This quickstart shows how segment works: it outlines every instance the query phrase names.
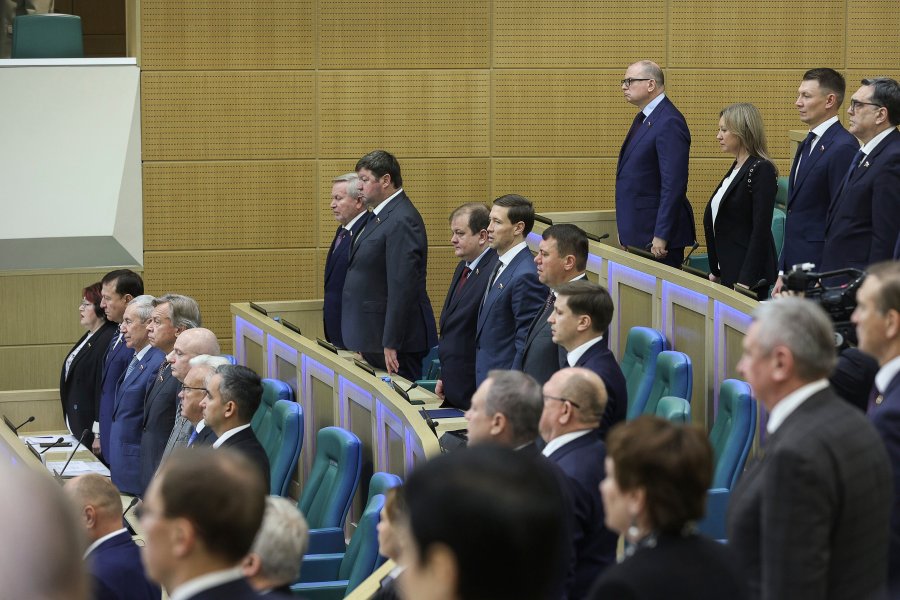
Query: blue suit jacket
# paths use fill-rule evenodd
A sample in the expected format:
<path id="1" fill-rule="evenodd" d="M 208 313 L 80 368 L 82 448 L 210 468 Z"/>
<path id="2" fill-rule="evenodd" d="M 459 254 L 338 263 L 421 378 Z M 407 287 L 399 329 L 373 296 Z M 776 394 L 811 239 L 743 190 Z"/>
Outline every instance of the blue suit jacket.
<path id="1" fill-rule="evenodd" d="M 621 148 L 617 169 L 615 194 L 617 227 L 621 244 L 646 248 L 654 236 L 666 240 L 669 248 L 682 248 L 692 245 L 696 237 L 693 212 L 687 196 L 688 168 L 691 137 L 684 117 L 666 96 Z"/>
<path id="2" fill-rule="evenodd" d="M 882 403 L 874 407 L 869 414 L 870 420 L 881 437 L 887 450 L 892 470 L 894 500 L 891 514 L 888 559 L 888 575 L 889 597 L 894 598 L 900 597 L 900 376 L 895 376 L 885 391 Z"/>
<path id="3" fill-rule="evenodd" d="M 341 329 L 342 307 L 342 294 L 348 266 L 350 248 L 353 240 L 352 236 L 358 234 L 369 218 L 369 213 L 363 213 L 351 228 L 352 235 L 347 235 L 335 252 L 335 245 L 337 238 L 343 227 L 339 225 L 331 244 L 326 259 L 324 278 L 324 295 L 323 310 L 324 330 L 326 339 L 339 348 L 343 348 L 344 344 Z"/>
<path id="4" fill-rule="evenodd" d="M 594 430 L 564 445 L 548 457 L 550 461 L 556 463 L 567 477 L 570 495 L 573 502 L 576 524 L 573 531 L 574 569 L 574 579 L 568 592 L 568 598 L 584 598 L 595 579 L 609 566 L 615 563 L 615 555 L 618 536 L 604 526 L 605 515 L 598 485 L 605 476 L 605 445 L 599 436 L 599 432 Z"/>
<path id="5" fill-rule="evenodd" d="M 597 374 L 605 384 L 608 396 L 607 404 L 599 430 L 601 439 L 605 439 L 607 433 L 612 426 L 626 419 L 628 398 L 625 377 L 615 357 L 606 344 L 601 341 L 589 348 L 576 362 L 575 366 L 587 368 Z"/>
<path id="6" fill-rule="evenodd" d="M 796 168 L 800 147 L 795 156 L 790 170 L 784 240 L 779 268 L 787 273 L 793 265 L 810 262 L 819 267 L 821 263 L 827 210 L 832 199 L 836 197 L 853 156 L 859 148 L 859 142 L 838 122 L 827 129 L 811 152 L 801 159 L 799 173 Z"/>
<path id="7" fill-rule="evenodd" d="M 88 555 L 87 559 L 89 570 L 94 580 L 94 599 L 99 600 L 158 600 L 162 597 L 160 587 L 147 580 L 140 557 L 140 550 L 127 532 L 121 533 L 103 542 Z"/>
<path id="8" fill-rule="evenodd" d="M 123 338 L 114 350 L 106 351 L 103 368 L 100 378 L 100 395 L 97 399 L 97 406 L 95 412 L 99 423 L 101 439 L 101 453 L 104 460 L 108 465 L 110 430 L 117 386 L 119 380 L 126 369 L 134 354 L 133 350 L 127 347 Z M 119 334 L 114 333 L 112 340 L 116 339 Z"/>
<path id="9" fill-rule="evenodd" d="M 241 578 L 203 591 L 192 596 L 187 600 L 257 600 L 264 597 L 256 593 L 245 579 Z"/>
<path id="10" fill-rule="evenodd" d="M 444 391 L 447 402 L 462 410 L 468 409 L 476 387 L 476 376 L 475 341 L 479 308 L 492 272 L 498 260 L 496 252 L 492 249 L 488 249 L 458 294 L 454 292 L 465 266 L 465 261 L 460 261 L 452 278 L 440 317 L 440 331 L 439 354 Z"/>
<path id="11" fill-rule="evenodd" d="M 160 464 L 170 434 L 175 423 L 176 411 L 178 404 L 178 393 L 183 385 L 173 376 L 170 366 L 163 371 L 163 380 L 151 382 L 144 404 L 142 427 L 140 440 L 141 452 L 141 495 L 146 489 Z"/>
<path id="12" fill-rule="evenodd" d="M 149 389 L 164 358 L 163 352 L 151 347 L 128 376 L 123 375 L 120 379 L 115 399 L 109 442 L 110 453 L 108 457 L 112 482 L 122 493 L 137 494 L 141 493 L 141 436 L 144 413 L 144 400 Z"/>
<path id="13" fill-rule="evenodd" d="M 480 385 L 487 377 L 488 372 L 493 369 L 520 369 L 528 330 L 537 313 L 541 310 L 549 292 L 548 288 L 539 282 L 532 254 L 527 246 L 514 256 L 507 267 L 500 273 L 480 308 L 477 321 L 475 358 L 476 364 L 476 386 Z"/>
<path id="14" fill-rule="evenodd" d="M 857 168 L 830 205 L 827 215 L 821 272 L 851 267 L 864 269 L 871 264 L 892 258 L 900 229 L 900 133 L 895 129 L 865 158 L 862 165 Z"/>

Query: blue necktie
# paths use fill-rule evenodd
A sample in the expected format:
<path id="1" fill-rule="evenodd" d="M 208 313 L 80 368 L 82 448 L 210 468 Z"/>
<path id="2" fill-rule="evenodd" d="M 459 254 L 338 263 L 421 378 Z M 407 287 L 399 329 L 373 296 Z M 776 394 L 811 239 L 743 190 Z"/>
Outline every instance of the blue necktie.
<path id="1" fill-rule="evenodd" d="M 191 447 L 195 441 L 198 436 L 198 433 L 196 429 L 192 429 L 192 432 L 187 444 L 188 447 Z"/>
<path id="2" fill-rule="evenodd" d="M 846 186 L 849 180 L 863 158 L 865 155 L 861 147 L 854 156 L 851 162 L 842 184 L 842 189 Z"/>
<path id="3" fill-rule="evenodd" d="M 136 354 L 135 355 L 130 362 L 127 368 L 124 376 L 123 381 L 126 380 L 131 373 L 138 364 L 139 360 Z"/>
<path id="4" fill-rule="evenodd" d="M 808 158 L 810 153 L 809 151 L 812 143 L 816 136 L 811 130 L 798 149 L 795 159 L 795 171 L 792 176 L 796 177 L 800 171 L 800 166 L 804 161 L 804 159 Z"/>

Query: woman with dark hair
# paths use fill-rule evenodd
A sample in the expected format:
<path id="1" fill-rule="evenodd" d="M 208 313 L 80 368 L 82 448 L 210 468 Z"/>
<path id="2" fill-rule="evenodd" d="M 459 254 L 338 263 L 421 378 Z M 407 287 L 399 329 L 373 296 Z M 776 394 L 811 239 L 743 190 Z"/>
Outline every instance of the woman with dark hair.
<path id="1" fill-rule="evenodd" d="M 396 600 L 400 598 L 398 587 L 399 579 L 404 569 L 399 563 L 403 541 L 408 538 L 409 519 L 402 488 L 396 487 L 387 490 L 385 504 L 380 515 L 380 520 L 377 527 L 379 550 L 379 554 L 398 563 L 380 582 L 380 589 L 372 596 L 371 600 Z"/>
<path id="2" fill-rule="evenodd" d="M 96 418 L 96 406 L 100 393 L 100 378 L 104 357 L 110 342 L 117 330 L 117 325 L 107 320 L 104 311 L 101 307 L 101 284 L 97 282 L 83 289 L 83 301 L 79 304 L 80 324 L 88 330 L 68 353 L 61 370 L 60 383 L 60 394 L 64 417 L 71 433 L 77 437 L 86 429 L 90 430 Z M 83 442 L 86 447 L 90 448 L 93 441 L 93 434 L 89 433 Z"/>
<path id="3" fill-rule="evenodd" d="M 591 599 L 644 600 L 682 598 L 720 600 L 738 600 L 746 596 L 730 548 L 695 533 L 693 524 L 704 516 L 707 491 L 712 479 L 712 450 L 705 434 L 697 427 L 677 425 L 655 416 L 642 416 L 614 427 L 607 437 L 606 476 L 600 486 L 607 528 L 626 536 L 625 558 L 621 563 L 606 570 L 595 583 L 589 595 Z"/>

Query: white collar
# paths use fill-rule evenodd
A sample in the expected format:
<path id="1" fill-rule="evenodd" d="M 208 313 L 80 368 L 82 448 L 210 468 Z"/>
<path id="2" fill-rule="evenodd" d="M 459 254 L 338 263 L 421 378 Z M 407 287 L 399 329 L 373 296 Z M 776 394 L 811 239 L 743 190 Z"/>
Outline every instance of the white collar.
<path id="1" fill-rule="evenodd" d="M 574 367 L 583 354 L 592 347 L 604 339 L 602 335 L 601 335 L 580 345 L 567 354 L 567 361 L 570 367 Z"/>
<path id="2" fill-rule="evenodd" d="M 250 427 L 252 425 L 248 423 L 248 424 L 236 427 L 229 430 L 223 433 L 213 444 L 213 448 L 219 448 L 226 440 L 240 432 Z"/>
<path id="3" fill-rule="evenodd" d="M 545 457 L 549 457 L 557 450 L 567 444 L 591 432 L 595 431 L 595 429 L 586 429 L 567 433 L 559 436 L 548 442 L 542 451 L 542 453 Z"/>
<path id="4" fill-rule="evenodd" d="M 792 392 L 779 401 L 772 409 L 769 415 L 766 428 L 768 433 L 773 434 L 789 416 L 807 400 L 813 395 L 827 388 L 829 384 L 828 380 L 823 378 L 805 385 Z"/>
<path id="5" fill-rule="evenodd" d="M 102 544 L 107 541 L 117 536 L 126 531 L 124 527 L 95 540 L 88 548 L 87 548 L 83 556 L 85 559 L 95 550 Z"/>
<path id="6" fill-rule="evenodd" d="M 149 351 L 152 347 L 149 343 L 147 345 L 143 347 L 140 351 L 136 352 L 136 356 L 137 356 L 139 363 Z"/>
<path id="7" fill-rule="evenodd" d="M 880 368 L 875 378 L 875 384 L 878 392 L 883 394 L 891 382 L 900 372 L 900 356 L 897 356 L 886 363 Z"/>
<path id="8" fill-rule="evenodd" d="M 477 266 L 481 260 L 490 249 L 490 246 L 488 246 L 472 261 L 465 264 L 470 270 L 474 271 Z"/>
<path id="9" fill-rule="evenodd" d="M 387 204 L 391 201 L 401 193 L 403 192 L 403 188 L 399 188 L 396 192 L 380 203 L 372 211 L 375 215 L 379 215 L 381 211 L 383 211 Z"/>
<path id="10" fill-rule="evenodd" d="M 862 151 L 867 157 L 889 134 L 897 128 L 893 127 L 889 127 L 889 128 L 880 133 L 868 142 L 862 146 Z"/>
<path id="11" fill-rule="evenodd" d="M 169 596 L 170 600 L 186 600 L 195 596 L 201 592 L 227 583 L 241 579 L 243 576 L 240 567 L 236 567 L 228 569 L 217 571 L 205 574 L 182 584 L 174 590 Z"/>
<path id="12" fill-rule="evenodd" d="M 524 240 L 519 243 L 515 245 L 499 257 L 499 261 L 503 266 L 504 269 L 518 253 L 528 245 Z"/>
<path id="13" fill-rule="evenodd" d="M 665 93 L 663 92 L 644 107 L 641 112 L 644 112 L 645 118 L 650 116 L 653 111 L 665 98 Z"/>
<path id="14" fill-rule="evenodd" d="M 348 231 L 351 231 L 353 226 L 367 211 L 363 210 L 346 224 L 347 225 L 342 225 L 342 228 Z"/>
<path id="15" fill-rule="evenodd" d="M 821 138 L 828 129 L 834 124 L 838 122 L 838 116 L 833 116 L 810 130 L 810 132 L 814 134 L 817 139 Z"/>
<path id="16" fill-rule="evenodd" d="M 198 434 L 206 427 L 205 420 L 206 419 L 201 419 L 197 424 L 195 428 L 195 429 Z"/>

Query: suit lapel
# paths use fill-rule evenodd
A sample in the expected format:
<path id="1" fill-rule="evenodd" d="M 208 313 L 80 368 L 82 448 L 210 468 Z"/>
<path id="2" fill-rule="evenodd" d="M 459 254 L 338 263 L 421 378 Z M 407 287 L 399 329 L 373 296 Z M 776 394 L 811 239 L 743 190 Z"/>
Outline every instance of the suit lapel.
<path id="1" fill-rule="evenodd" d="M 645 119 L 641 126 L 637 129 L 632 137 L 623 144 L 620 154 L 617 171 L 618 175 L 634 148 L 636 148 L 644 137 L 658 120 L 663 117 L 670 104 L 670 102 L 666 96 Z"/>
<path id="2" fill-rule="evenodd" d="M 329 279 L 334 267 L 334 261 L 333 257 L 336 243 L 338 236 L 343 226 L 338 226 L 330 246 L 328 252 L 326 260 L 325 277 L 325 282 Z M 350 241 L 352 244 L 352 237 Z M 347 241 L 345 239 L 345 244 Z"/>
<path id="3" fill-rule="evenodd" d="M 720 215 L 723 214 L 723 210 L 728 203 L 734 189 L 745 179 L 750 168 L 759 162 L 758 158 L 750 157 L 742 166 L 736 175 L 729 184 L 722 198 L 718 211 Z M 735 168 L 733 164 L 732 169 Z"/>
<path id="4" fill-rule="evenodd" d="M 458 301 L 459 294 L 455 293 L 456 287 L 465 267 L 465 261 L 461 260 L 458 264 L 453 275 L 441 313 L 441 323 L 443 323 L 445 313 L 447 313 L 450 306 L 455 305 Z M 469 275 L 474 275 L 474 272 Z"/>
<path id="5" fill-rule="evenodd" d="M 161 391 L 167 388 L 172 377 L 171 368 L 166 367 L 163 372 L 162 377 L 162 381 L 155 381 L 147 395 L 144 405 L 144 424 L 148 420 L 153 401 L 160 395 Z"/>
<path id="6" fill-rule="evenodd" d="M 835 197 L 830 203 L 826 219 L 826 232 L 828 231 L 835 215 L 838 211 L 840 206 L 844 200 L 845 193 L 851 186 L 862 178 L 867 174 L 869 168 L 876 163 L 878 157 L 883 151 L 900 137 L 900 131 L 895 129 L 877 145 L 874 150 L 863 158 L 861 163 L 854 171 Z"/>
<path id="7" fill-rule="evenodd" d="M 398 196 L 391 200 L 383 210 L 377 215 L 373 213 L 369 213 L 368 217 L 359 234 L 353 236 L 352 244 L 349 255 L 351 261 L 357 249 L 362 241 L 370 236 L 380 226 L 382 222 L 386 221 L 397 207 L 404 203 L 410 202 L 404 192 L 401 192 Z"/>
<path id="8" fill-rule="evenodd" d="M 795 177 L 793 171 L 791 174 L 793 181 L 791 188 L 792 193 L 788 201 L 789 206 L 796 191 L 802 184 L 808 174 L 817 162 L 825 153 L 830 146 L 832 140 L 840 127 L 840 123 L 836 123 L 828 128 L 813 148 L 811 153 L 801 158 L 800 167 Z"/>
<path id="9" fill-rule="evenodd" d="M 478 324 L 478 331 L 480 331 L 493 304 L 501 295 L 504 288 L 512 277 L 514 271 L 526 253 L 530 256 L 530 252 L 527 246 L 513 257 L 508 266 L 503 269 L 487 292 L 484 303 L 479 313 Z"/>

